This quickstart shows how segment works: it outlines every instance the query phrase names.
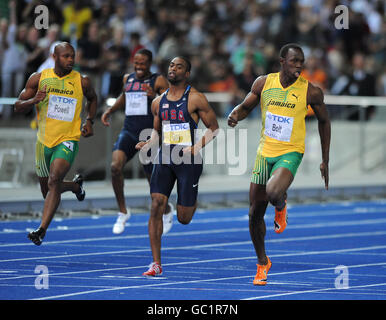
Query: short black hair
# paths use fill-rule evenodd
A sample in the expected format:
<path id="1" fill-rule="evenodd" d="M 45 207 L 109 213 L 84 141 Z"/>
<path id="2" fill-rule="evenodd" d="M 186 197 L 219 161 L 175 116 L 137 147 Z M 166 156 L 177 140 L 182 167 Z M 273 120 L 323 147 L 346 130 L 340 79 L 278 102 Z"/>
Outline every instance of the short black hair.
<path id="1" fill-rule="evenodd" d="M 145 48 L 141 48 L 143 49 L 139 49 L 135 54 L 139 54 L 146 55 L 148 58 L 149 62 L 152 62 L 152 58 L 153 56 L 151 51 Z"/>
<path id="2" fill-rule="evenodd" d="M 287 54 L 289 50 L 289 49 L 293 49 L 301 51 L 303 54 L 304 56 L 304 53 L 302 49 L 299 44 L 293 43 L 289 43 L 285 45 L 280 49 L 279 56 L 281 58 L 286 58 Z"/>
<path id="3" fill-rule="evenodd" d="M 191 63 L 189 59 L 187 57 L 183 56 L 176 56 L 179 58 L 183 59 L 185 61 L 187 70 L 185 71 L 190 72 L 191 70 Z"/>

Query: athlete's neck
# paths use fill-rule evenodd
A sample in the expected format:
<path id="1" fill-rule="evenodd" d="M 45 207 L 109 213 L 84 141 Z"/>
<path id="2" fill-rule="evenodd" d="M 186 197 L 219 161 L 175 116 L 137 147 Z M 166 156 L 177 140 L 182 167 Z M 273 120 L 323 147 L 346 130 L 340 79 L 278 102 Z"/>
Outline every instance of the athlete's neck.
<path id="1" fill-rule="evenodd" d="M 55 68 L 54 69 L 54 73 L 59 77 L 63 77 L 67 75 L 72 72 L 72 70 L 66 71 L 68 70 L 62 70 Z"/>
<path id="2" fill-rule="evenodd" d="M 290 86 L 294 83 L 295 83 L 297 79 L 296 77 L 292 77 L 288 75 L 285 74 L 283 70 L 281 70 L 279 74 L 279 80 L 283 88 L 286 88 Z"/>
<path id="3" fill-rule="evenodd" d="M 170 100 L 179 100 L 185 91 L 188 85 L 187 83 L 183 82 L 183 83 L 172 85 L 170 85 L 168 94 L 168 98 L 172 98 Z"/>
<path id="4" fill-rule="evenodd" d="M 150 77 L 151 76 L 151 72 L 149 71 L 147 72 L 142 76 L 140 78 L 136 72 L 135 75 L 135 76 L 137 80 L 144 80 Z"/>

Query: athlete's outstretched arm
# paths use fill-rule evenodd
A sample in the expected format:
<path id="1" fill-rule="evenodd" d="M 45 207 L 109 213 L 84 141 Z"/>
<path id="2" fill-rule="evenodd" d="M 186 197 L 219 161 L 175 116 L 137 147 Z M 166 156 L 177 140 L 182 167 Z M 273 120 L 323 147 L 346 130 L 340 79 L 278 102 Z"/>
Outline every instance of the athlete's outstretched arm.
<path id="1" fill-rule="evenodd" d="M 258 104 L 260 100 L 260 96 L 266 80 L 266 76 L 260 76 L 253 83 L 250 91 L 245 98 L 242 103 L 236 106 L 228 116 L 228 125 L 232 127 L 236 126 L 238 122 L 246 118 L 249 114 Z"/>
<path id="2" fill-rule="evenodd" d="M 318 128 L 321 142 L 322 156 L 322 162 L 320 166 L 321 175 L 325 182 L 325 188 L 328 189 L 329 181 L 329 156 L 331 133 L 331 126 L 327 108 L 326 107 L 324 101 L 324 95 L 321 89 L 312 85 L 310 82 L 309 85 L 307 95 L 307 103 L 310 104 L 315 113 L 315 115 L 318 121 Z"/>
<path id="3" fill-rule="evenodd" d="M 87 115 L 86 122 L 83 124 L 81 132 L 82 132 L 82 136 L 87 137 L 89 137 L 93 135 L 93 129 L 92 125 L 96 115 L 97 105 L 97 96 L 95 91 L 91 83 L 90 79 L 86 76 L 82 76 L 81 81 L 81 82 L 83 93 L 87 100 L 86 107 L 88 113 Z"/>
<path id="4" fill-rule="evenodd" d="M 42 101 L 46 96 L 46 86 L 42 90 L 38 90 L 38 87 L 41 73 L 34 73 L 28 78 L 25 88 L 21 92 L 19 96 L 17 101 L 15 102 L 14 107 L 15 112 L 24 112 L 28 111 L 36 104 Z"/>

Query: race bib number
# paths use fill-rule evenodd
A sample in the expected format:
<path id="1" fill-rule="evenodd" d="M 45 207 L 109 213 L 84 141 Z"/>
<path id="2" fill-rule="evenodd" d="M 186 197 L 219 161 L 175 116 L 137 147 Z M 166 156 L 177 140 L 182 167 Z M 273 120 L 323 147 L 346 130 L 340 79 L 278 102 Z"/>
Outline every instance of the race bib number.
<path id="1" fill-rule="evenodd" d="M 49 97 L 48 107 L 47 114 L 47 118 L 64 121 L 71 122 L 73 121 L 77 103 L 77 99 L 56 95 L 51 94 Z"/>
<path id="2" fill-rule="evenodd" d="M 269 137 L 280 141 L 289 142 L 291 137 L 292 133 L 294 118 L 292 117 L 282 116 L 276 115 L 267 111 L 265 121 L 265 129 L 264 134 Z"/>
<path id="3" fill-rule="evenodd" d="M 164 144 L 181 145 L 191 146 L 192 144 L 189 123 L 179 123 L 175 124 L 163 124 L 163 142 Z"/>
<path id="4" fill-rule="evenodd" d="M 146 92 L 126 92 L 125 95 L 126 99 L 125 113 L 127 116 L 134 115 L 147 115 L 148 113 L 147 102 L 147 97 Z"/>

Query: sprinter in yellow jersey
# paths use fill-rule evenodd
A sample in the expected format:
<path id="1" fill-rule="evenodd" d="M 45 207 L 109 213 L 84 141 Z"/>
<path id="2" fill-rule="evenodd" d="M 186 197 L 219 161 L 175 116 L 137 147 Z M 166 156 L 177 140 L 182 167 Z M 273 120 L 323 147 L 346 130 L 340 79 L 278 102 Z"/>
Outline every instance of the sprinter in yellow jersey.
<path id="1" fill-rule="evenodd" d="M 272 263 L 266 255 L 264 241 L 266 229 L 264 217 L 268 203 L 272 204 L 275 208 L 275 217 L 274 226 L 277 233 L 283 232 L 287 224 L 286 195 L 302 159 L 305 148 L 305 118 L 307 114 L 307 105 L 311 106 L 317 119 L 322 150 L 322 162 L 320 166 L 321 174 L 325 184 L 325 188 L 328 189 L 329 175 L 328 167 L 331 129 L 329 117 L 324 101 L 323 93 L 320 88 L 316 87 L 300 76 L 304 63 L 304 54 L 300 46 L 293 44 L 287 44 L 281 48 L 279 58 L 281 67 L 279 72 L 258 77 L 254 82 L 244 101 L 233 109 L 228 118 L 228 125 L 234 127 L 250 113 L 255 106 L 261 103 L 262 125 L 261 136 L 251 180 L 250 189 L 249 228 L 252 241 L 258 258 L 257 272 L 253 285 L 265 285 L 267 281 L 267 275 Z"/>
<path id="2" fill-rule="evenodd" d="M 80 136 L 89 137 L 93 135 L 92 125 L 95 117 L 97 104 L 97 96 L 88 77 L 82 76 L 76 71 L 72 70 L 74 64 L 75 50 L 68 42 L 63 42 L 56 45 L 53 56 L 55 61 L 55 67 L 38 72 L 31 75 L 15 104 L 15 112 L 25 112 L 36 106 L 37 111 L 38 127 L 35 162 L 44 202 L 42 221 L 38 229 L 29 233 L 28 238 L 37 245 L 41 244 L 47 229 L 59 205 L 62 192 L 73 191 L 80 202 L 84 199 L 85 193 L 82 187 L 83 179 L 80 175 L 76 175 L 73 181 L 63 181 L 71 166 L 78 151 L 78 143 Z M 86 107 L 89 112 L 85 123 L 81 127 L 81 116 L 83 97 L 87 99 Z"/>

